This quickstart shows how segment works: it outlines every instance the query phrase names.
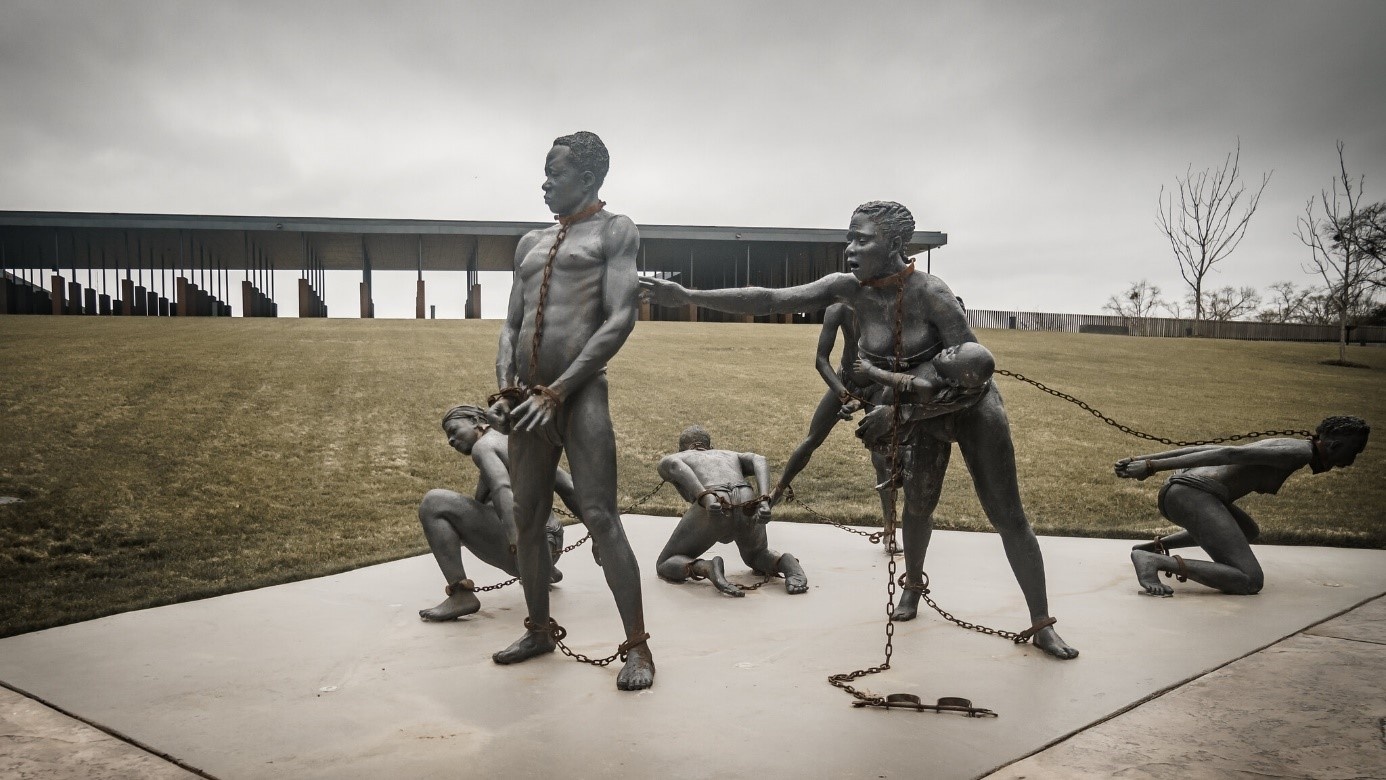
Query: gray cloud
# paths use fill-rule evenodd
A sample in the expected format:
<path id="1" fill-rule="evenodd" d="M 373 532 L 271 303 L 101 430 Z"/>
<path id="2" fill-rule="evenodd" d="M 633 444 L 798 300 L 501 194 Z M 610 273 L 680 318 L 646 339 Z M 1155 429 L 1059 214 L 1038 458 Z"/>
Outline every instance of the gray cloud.
<path id="1" fill-rule="evenodd" d="M 0 208 L 486 219 L 542 219 L 538 189 L 542 156 L 553 136 L 583 127 L 602 133 L 614 153 L 606 200 L 643 222 L 841 227 L 859 201 L 894 197 L 915 209 L 922 227 L 949 232 L 952 245 L 935 256 L 936 267 L 973 306 L 1093 311 L 1125 282 L 1144 276 L 1173 289 L 1178 276 L 1153 222 L 1157 194 L 1188 166 L 1214 166 L 1241 138 L 1245 173 L 1276 172 L 1244 246 L 1225 265 L 1218 282 L 1261 285 L 1301 275 L 1293 219 L 1336 170 L 1333 143 L 1342 138 L 1373 199 L 1386 198 L 1386 103 L 1376 96 L 1386 61 L 1377 39 L 1386 22 L 1382 3 L 1205 2 L 1000 4 L 838 3 L 453 4 L 4 2 L 0 4 L 0 146 L 9 161 L 0 175 Z"/>

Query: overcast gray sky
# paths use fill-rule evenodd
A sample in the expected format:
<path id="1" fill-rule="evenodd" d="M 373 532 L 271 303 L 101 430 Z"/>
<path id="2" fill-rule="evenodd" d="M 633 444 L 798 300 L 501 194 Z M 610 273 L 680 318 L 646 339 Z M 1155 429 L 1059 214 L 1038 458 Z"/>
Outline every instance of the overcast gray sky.
<path id="1" fill-rule="evenodd" d="M 1177 295 L 1182 283 L 1167 244 L 1155 226 L 1158 192 L 1187 169 L 1215 166 L 1241 141 L 1243 173 L 1254 183 L 1275 170 L 1246 239 L 1212 280 L 1219 286 L 1314 281 L 1300 270 L 1307 251 L 1294 236 L 1296 216 L 1337 171 L 1335 141 L 1346 142 L 1349 171 L 1365 175 L 1368 199 L 1386 200 L 1386 2 L 886 2 L 396 3 L 19 2 L 0 0 L 0 209 L 505 220 L 546 220 L 540 189 L 543 158 L 554 136 L 584 128 L 600 133 L 612 151 L 612 170 L 602 194 L 612 209 L 648 223 L 845 228 L 854 205 L 871 199 L 896 199 L 911 207 L 920 228 L 948 232 L 950 245 L 934 255 L 934 269 L 974 308 L 1093 312 L 1130 281 L 1144 277 Z M 400 311 L 412 314 L 412 293 L 404 293 Z"/>

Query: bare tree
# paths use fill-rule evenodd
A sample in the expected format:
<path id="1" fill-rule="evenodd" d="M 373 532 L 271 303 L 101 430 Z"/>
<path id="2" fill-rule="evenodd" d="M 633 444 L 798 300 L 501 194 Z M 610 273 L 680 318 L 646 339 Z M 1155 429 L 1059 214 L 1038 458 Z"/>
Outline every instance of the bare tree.
<path id="1" fill-rule="evenodd" d="M 1136 335 L 1145 335 L 1147 328 L 1147 320 L 1156 308 L 1164 305 L 1159 286 L 1151 285 L 1145 278 L 1132 283 L 1122 294 L 1110 296 L 1103 309 L 1121 317 L 1127 326 Z"/>
<path id="2" fill-rule="evenodd" d="M 1386 200 L 1360 208 L 1351 237 L 1341 235 L 1334 241 L 1335 249 L 1344 252 L 1346 242 L 1350 241 L 1354 249 L 1361 257 L 1367 278 L 1367 283 L 1377 290 L 1386 288 Z"/>
<path id="3" fill-rule="evenodd" d="M 1306 214 L 1299 218 L 1297 232 L 1300 239 L 1311 251 L 1310 265 L 1305 268 L 1307 273 L 1316 273 L 1324 279 L 1333 310 L 1339 325 L 1339 362 L 1345 362 L 1349 320 L 1354 311 L 1360 311 L 1370 298 L 1373 266 L 1367 253 L 1363 248 L 1362 236 L 1366 231 L 1370 208 L 1361 204 L 1364 180 L 1360 174 L 1355 181 L 1347 174 L 1344 152 L 1345 146 L 1341 139 L 1337 144 L 1341 175 L 1333 177 L 1330 189 L 1322 190 L 1318 199 L 1323 211 L 1323 217 L 1316 216 L 1316 201 L 1312 197 L 1306 202 Z"/>
<path id="4" fill-rule="evenodd" d="M 1305 324 L 1324 325 L 1334 324 L 1336 317 L 1333 310 L 1333 305 L 1328 292 L 1320 288 L 1314 288 L 1315 292 L 1305 300 L 1305 307 L 1299 321 Z"/>
<path id="5" fill-rule="evenodd" d="M 1185 302 L 1172 299 L 1161 302 L 1160 307 L 1166 311 L 1170 318 L 1177 320 L 1183 320 L 1189 312 L 1185 309 Z"/>
<path id="6" fill-rule="evenodd" d="M 1182 330 L 1183 335 L 1193 336 L 1193 328 L 1182 324 L 1186 320 L 1189 313 L 1186 309 L 1185 305 L 1182 301 L 1175 299 L 1169 299 L 1161 302 L 1160 306 L 1167 314 L 1167 316 L 1175 321 L 1176 334 Z"/>
<path id="7" fill-rule="evenodd" d="M 1240 144 L 1239 140 L 1235 152 L 1229 153 L 1220 167 L 1194 173 L 1190 165 L 1184 178 L 1177 179 L 1177 194 L 1161 188 L 1157 223 L 1169 242 L 1180 268 L 1181 276 L 1189 286 L 1196 321 L 1204 318 L 1204 279 L 1211 269 L 1233 251 L 1244 237 L 1248 223 L 1272 174 L 1265 173 L 1259 188 L 1249 198 L 1239 170 Z"/>
<path id="8" fill-rule="evenodd" d="M 1200 307 L 1207 319 L 1216 322 L 1231 321 L 1255 311 L 1260 306 L 1261 298 L 1255 287 L 1245 286 L 1238 288 L 1227 286 L 1220 289 L 1204 291 Z M 1194 304 L 1194 300 L 1189 300 L 1190 305 Z"/>
<path id="9" fill-rule="evenodd" d="M 1257 313 L 1255 319 L 1260 322 L 1273 323 L 1293 323 L 1300 322 L 1308 305 L 1308 299 L 1316 292 L 1314 287 L 1299 288 L 1292 281 L 1280 281 L 1269 286 L 1266 302 L 1268 306 Z"/>
<path id="10" fill-rule="evenodd" d="M 1283 281 L 1270 285 L 1266 308 L 1257 313 L 1255 319 L 1261 322 L 1318 325 L 1334 324 L 1337 319 L 1333 304 L 1325 288 L 1313 286 L 1298 288 L 1293 282 Z M 1371 313 L 1371 306 L 1359 308 L 1354 316 L 1368 317 Z"/>

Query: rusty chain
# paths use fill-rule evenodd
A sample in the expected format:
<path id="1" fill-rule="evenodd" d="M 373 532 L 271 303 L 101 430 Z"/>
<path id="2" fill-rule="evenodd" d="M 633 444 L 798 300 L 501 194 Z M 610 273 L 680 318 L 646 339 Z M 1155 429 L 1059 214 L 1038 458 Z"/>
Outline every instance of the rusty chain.
<path id="1" fill-rule="evenodd" d="M 1185 441 L 1178 441 L 1149 434 L 1119 423 L 1083 401 L 1063 392 L 1050 388 L 1044 384 L 1018 373 L 998 368 L 993 373 L 1011 377 L 1019 381 L 1030 384 L 1050 395 L 1073 404 L 1122 432 L 1135 437 L 1175 447 L 1196 446 L 1234 442 L 1246 439 L 1261 438 L 1269 436 L 1289 436 L 1312 437 L 1314 432 L 1304 430 L 1273 430 L 1234 435 L 1207 440 Z"/>
<path id="2" fill-rule="evenodd" d="M 655 486 L 652 490 L 626 507 L 620 510 L 620 514 L 627 514 L 646 503 L 658 493 L 668 481 L 662 479 L 660 483 Z"/>
<path id="3" fill-rule="evenodd" d="M 860 701 L 871 705 L 882 706 L 886 704 L 887 698 L 856 689 L 851 683 L 862 677 L 890 670 L 893 651 L 893 637 L 895 632 L 893 616 L 896 587 L 895 577 L 896 567 L 894 554 L 888 560 L 888 578 L 886 612 L 887 617 L 885 633 L 884 659 L 881 664 L 846 673 L 830 675 L 827 679 L 829 684 L 844 691 Z"/>
<path id="4" fill-rule="evenodd" d="M 646 503 L 658 493 L 667 482 L 666 480 L 662 480 L 652 490 L 622 509 L 618 510 L 618 514 L 624 515 L 629 513 Z M 574 520 L 581 520 L 578 516 L 562 507 L 556 505 L 552 508 L 555 513 Z"/>
<path id="5" fill-rule="evenodd" d="M 997 635 L 1015 641 L 1020 634 L 999 629 L 994 629 L 957 618 L 939 606 L 929 595 L 929 583 L 927 573 L 923 573 L 924 582 L 918 586 L 908 584 L 905 573 L 898 576 L 897 583 L 903 590 L 918 590 L 926 604 L 947 620 L 961 627 L 986 634 Z M 786 486 L 786 500 L 798 503 L 801 507 L 830 524 L 850 533 L 868 538 L 872 544 L 881 542 L 884 532 L 868 533 L 836 521 L 811 508 L 802 499 L 795 496 L 791 486 Z M 1022 643 L 1029 638 L 1017 642 Z"/>
<path id="6" fill-rule="evenodd" d="M 660 491 L 667 482 L 662 479 L 659 484 L 652 490 L 626 508 L 619 510 L 619 514 L 626 514 L 644 504 Z M 473 588 L 476 593 L 491 591 L 506 587 L 519 581 L 519 577 L 515 577 L 508 580 L 491 585 Z M 563 548 L 560 554 L 565 554 L 579 547 L 590 540 L 590 531 L 578 541 Z M 553 510 L 557 513 L 575 519 L 580 519 L 574 514 L 554 505 Z"/>
<path id="7" fill-rule="evenodd" d="M 553 264 L 560 244 L 566 236 L 567 230 L 567 225 L 562 223 L 554 243 L 549 252 L 543 273 L 539 295 L 537 303 L 534 324 L 535 330 L 533 336 L 529 370 L 531 386 L 538 384 L 538 372 L 540 348 L 542 340 L 545 308 L 552 274 Z"/>
<path id="8" fill-rule="evenodd" d="M 577 214 L 566 217 L 558 217 L 559 229 L 546 258 L 535 314 L 534 327 L 529 368 L 531 391 L 541 388 L 537 380 L 545 311 L 555 258 L 570 226 L 600 211 L 606 204 L 599 200 L 588 208 Z M 630 649 L 643 643 L 650 637 L 644 633 L 637 639 L 624 641 L 612 656 L 600 659 L 592 659 L 582 654 L 571 651 L 562 641 L 568 632 L 550 617 L 547 630 L 563 654 L 578 661 L 600 667 L 608 665 L 619 658 L 624 662 Z M 649 500 L 665 484 L 663 480 L 651 492 L 618 514 L 624 514 Z M 476 588 L 477 593 L 503 588 L 520 580 L 516 577 L 498 584 Z M 575 549 L 590 539 L 590 532 L 577 542 L 562 549 L 565 553 Z M 527 616 L 523 624 L 529 630 L 538 630 Z M 558 513 L 578 519 L 570 513 L 556 507 Z M 552 391 L 546 391 L 545 395 L 554 397 Z"/>
<path id="9" fill-rule="evenodd" d="M 482 586 L 474 588 L 474 592 L 478 593 L 496 590 L 506 587 L 519 581 L 519 577 L 515 577 L 508 580 L 488 586 Z"/>
<path id="10" fill-rule="evenodd" d="M 496 584 L 473 588 L 476 593 L 497 590 L 506 587 L 519 581 L 520 577 L 515 577 L 510 579 Z M 590 539 L 590 533 L 584 535 L 581 539 L 574 543 L 562 548 L 560 555 L 565 554 L 581 546 Z"/>
<path id="11" fill-rule="evenodd" d="M 548 252 L 535 313 L 535 330 L 532 342 L 530 365 L 530 385 L 537 388 L 537 377 L 540 349 L 542 341 L 544 315 L 552 273 L 553 265 L 559 248 L 566 237 L 568 229 L 571 225 L 594 214 L 607 204 L 598 200 L 593 206 L 571 217 L 558 217 L 559 229 L 553 245 Z M 519 581 L 518 576 L 499 583 L 475 588 L 474 592 L 486 592 L 506 587 Z M 517 394 L 518 388 L 505 388 L 488 399 L 488 404 L 494 404 L 498 398 L 506 396 L 508 390 L 513 395 Z M 587 542 L 590 537 L 589 533 L 577 542 L 564 548 L 562 552 L 567 553 Z M 557 513 L 576 519 L 576 516 L 559 507 L 553 507 Z"/>
<path id="12" fill-rule="evenodd" d="M 896 586 L 896 557 L 893 553 L 888 559 L 887 572 L 887 592 L 884 658 L 881 664 L 849 672 L 831 675 L 827 678 L 829 684 L 850 694 L 862 704 L 883 707 L 887 706 L 887 698 L 857 689 L 851 683 L 863 677 L 879 673 L 890 669 L 893 654 L 894 618 Z M 890 474 L 889 490 L 895 495 L 899 489 L 896 480 L 897 462 L 900 448 L 899 433 L 901 418 L 901 408 L 899 394 L 892 394 L 892 428 L 889 464 Z M 905 279 L 900 275 L 896 298 L 894 332 L 894 357 L 898 362 L 903 356 L 903 334 L 905 291 Z M 877 540 L 886 535 L 893 537 L 896 518 L 897 504 L 893 497 L 886 515 L 884 528 Z M 862 533 L 869 538 L 871 534 Z"/>
<path id="13" fill-rule="evenodd" d="M 720 488 L 709 488 L 700 493 L 693 503 L 698 503 L 704 495 L 712 495 L 714 499 L 723 512 L 730 515 L 739 510 L 746 514 L 746 510 L 753 507 L 758 507 L 761 503 L 773 500 L 769 495 L 761 494 L 739 503 L 731 501 L 729 495 L 723 495 L 725 491 Z"/>
<path id="14" fill-rule="evenodd" d="M 751 585 L 744 585 L 737 583 L 731 583 L 740 590 L 744 592 L 749 591 L 754 591 L 783 575 L 776 573 L 761 574 L 763 578 L 758 582 Z"/>
<path id="15" fill-rule="evenodd" d="M 815 517 L 829 524 L 847 532 L 867 538 L 871 544 L 880 544 L 885 535 L 884 531 L 869 533 L 842 523 L 817 510 L 796 495 L 791 485 L 786 485 L 782 494 L 786 503 L 796 503 L 806 511 Z"/>
<path id="16" fill-rule="evenodd" d="M 560 246 L 566 237 L 570 226 L 593 215 L 606 206 L 605 202 L 598 200 L 586 209 L 574 215 L 557 217 L 559 229 L 547 256 L 536 308 L 534 325 L 535 329 L 531 346 L 530 373 L 531 393 L 536 391 L 556 400 L 554 392 L 539 385 L 537 379 L 545 309 L 555 260 Z M 627 642 L 619 646 L 616 654 L 604 659 L 591 659 L 583 655 L 572 652 L 562 641 L 567 632 L 551 618 L 548 629 L 558 648 L 566 655 L 579 661 L 597 666 L 606 666 L 618 658 L 624 661 L 630 648 L 648 639 L 648 634 L 634 644 Z M 634 504 L 617 514 L 624 514 L 644 503 L 662 488 L 664 481 Z M 477 589 L 477 591 L 495 590 L 520 581 L 517 577 L 498 584 Z M 563 553 L 572 551 L 591 539 L 589 532 L 577 542 L 564 548 Z M 557 513 L 575 519 L 581 519 L 559 507 L 553 507 Z M 527 616 L 525 622 L 526 629 L 537 630 Z"/>
<path id="17" fill-rule="evenodd" d="M 964 624 L 942 610 L 927 595 L 927 574 L 923 585 L 916 587 L 907 585 L 907 574 L 901 573 L 897 582 L 896 556 L 900 553 L 892 548 L 888 559 L 886 617 L 884 659 L 880 664 L 851 672 L 828 676 L 828 683 L 854 696 L 856 707 L 903 708 L 923 712 L 960 712 L 972 717 L 996 717 L 996 713 L 987 709 L 973 707 L 969 700 L 951 697 L 940 698 L 936 705 L 925 705 L 913 694 L 893 694 L 885 697 L 858 690 L 851 683 L 863 677 L 891 669 L 893 649 L 895 598 L 897 584 L 910 590 L 917 590 L 930 606 L 952 622 Z M 898 508 L 900 435 L 902 414 L 899 393 L 892 394 L 892 427 L 889 464 L 890 472 L 888 488 L 892 493 L 883 531 L 875 534 L 870 534 L 853 529 L 813 512 L 836 526 L 871 539 L 873 543 L 887 538 L 893 541 Z M 906 276 L 914 269 L 913 264 L 895 277 L 899 286 L 896 299 L 894 331 L 895 359 L 898 365 L 903 360 L 903 331 Z M 999 632 L 967 623 L 971 627 L 993 633 Z M 1030 634 L 1038 629 L 1032 628 L 1025 634 Z"/>
<path id="18" fill-rule="evenodd" d="M 563 640 L 567 635 L 567 631 L 552 618 L 549 619 L 548 626 L 544 629 L 537 628 L 529 617 L 525 617 L 524 625 L 527 630 L 536 631 L 544 630 L 553 638 L 558 649 L 566 656 L 576 661 L 598 667 L 604 667 L 619 659 L 624 662 L 627 658 L 630 650 L 646 642 L 651 636 L 647 633 L 641 633 L 634 638 L 621 643 L 618 647 L 616 652 L 606 658 L 594 659 L 574 651 L 567 647 Z"/>
<path id="19" fill-rule="evenodd" d="M 930 597 L 929 578 L 926 572 L 921 572 L 923 580 L 919 585 L 909 584 L 906 580 L 906 575 L 901 574 L 898 583 L 902 589 L 919 592 L 923 601 L 946 620 L 962 628 L 988 635 L 993 635 L 1008 639 L 1017 644 L 1027 643 L 1033 637 L 1020 633 L 992 628 L 960 619 L 943 609 Z"/>
<path id="20" fill-rule="evenodd" d="M 622 661 L 626 660 L 629 650 L 647 640 L 650 635 L 644 634 L 636 641 L 627 641 L 618 646 L 617 652 L 607 658 L 593 659 L 569 649 L 562 641 L 567 635 L 566 630 L 550 617 L 548 631 L 555 641 L 557 648 L 565 655 L 577 661 L 600 667 L 605 667 L 618 659 Z M 661 480 L 653 489 L 624 509 L 619 510 L 619 514 L 626 514 L 644 504 L 660 491 L 667 481 Z M 499 589 L 520 581 L 518 577 L 494 585 L 475 588 L 476 593 Z M 562 553 L 568 553 L 590 540 L 590 531 L 578 541 L 563 548 Z M 525 617 L 524 626 L 530 630 L 536 630 L 529 617 Z M 560 513 L 575 518 L 572 514 L 557 507 L 553 508 Z M 760 587 L 761 583 L 747 589 L 754 589 Z"/>
<path id="21" fill-rule="evenodd" d="M 560 246 L 566 237 L 569 229 L 572 225 L 593 215 L 606 206 L 605 202 L 598 200 L 586 209 L 576 214 L 557 217 L 559 228 L 553 244 L 549 250 L 544 268 L 535 314 L 534 329 L 529 370 L 531 387 L 539 387 L 538 374 L 539 356 L 542 339 L 544 315 L 550 285 L 554 262 Z"/>
<path id="22" fill-rule="evenodd" d="M 891 453 L 889 461 L 889 488 L 892 492 L 891 508 L 886 517 L 883 531 L 886 536 L 893 538 L 896 524 L 898 508 L 897 500 L 900 483 L 900 469 L 899 458 L 900 442 L 899 438 L 902 421 L 902 410 L 899 390 L 892 393 L 892 424 Z M 894 340 L 894 359 L 897 366 L 903 364 L 904 315 L 906 284 L 905 278 L 913 271 L 914 267 L 912 262 L 898 281 L 898 288 L 895 307 Z M 894 556 L 891 560 L 893 577 Z"/>
<path id="23" fill-rule="evenodd" d="M 848 673 L 831 675 L 827 681 L 858 699 L 857 705 L 891 707 L 890 697 L 883 697 L 857 690 L 851 683 L 863 677 L 890 669 L 893 650 L 894 621 L 893 617 L 896 586 L 918 593 L 926 604 L 946 620 L 962 628 L 989 635 L 994 635 L 1018 644 L 1030 642 L 1037 631 L 1054 623 L 1052 618 L 1037 623 L 1026 631 L 1014 632 L 992 628 L 960 619 L 943 609 L 930 597 L 928 573 L 922 573 L 923 581 L 917 585 L 908 584 L 908 574 L 902 574 L 896 579 L 895 555 L 890 556 L 888 568 L 886 640 L 883 663 Z M 1031 384 L 1044 392 L 1074 404 L 1122 432 L 1139 438 L 1177 447 L 1216 444 L 1270 436 L 1292 436 L 1311 437 L 1313 432 L 1302 430 L 1274 430 L 1234 435 L 1207 440 L 1179 441 L 1152 435 L 1119 423 L 1081 400 L 1017 373 L 997 368 L 995 373 Z M 848 527 L 816 511 L 799 499 L 800 505 L 813 514 L 844 530 L 866 537 L 875 543 L 893 532 L 896 518 L 894 502 L 887 514 L 884 531 L 872 534 Z M 899 489 L 895 483 L 899 445 L 900 404 L 897 396 L 892 398 L 893 420 L 890 463 L 892 492 Z M 897 300 L 895 330 L 895 358 L 898 364 L 902 357 L 904 284 L 901 280 Z M 995 716 L 990 710 L 974 710 L 971 714 L 979 712 Z M 791 488 L 786 498 L 793 502 L 795 498 Z"/>

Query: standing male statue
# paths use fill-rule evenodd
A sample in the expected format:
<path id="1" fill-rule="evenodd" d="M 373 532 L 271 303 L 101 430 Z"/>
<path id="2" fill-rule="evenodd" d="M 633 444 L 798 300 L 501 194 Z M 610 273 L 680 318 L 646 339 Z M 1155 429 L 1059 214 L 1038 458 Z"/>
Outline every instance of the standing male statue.
<path id="1" fill-rule="evenodd" d="M 517 560 L 528 609 L 525 635 L 492 657 L 499 664 L 517 663 L 555 649 L 548 589 L 553 563 L 545 536 L 545 522 L 551 511 L 556 467 L 566 450 L 582 519 L 602 555 L 603 569 L 627 635 L 619 650 L 625 661 L 616 681 L 622 691 L 650 688 L 656 670 L 646 639 L 638 565 L 622 527 L 616 504 L 616 457 L 605 370 L 634 327 L 638 312 L 637 281 L 638 230 L 629 218 L 607 212 L 597 195 L 610 165 L 607 149 L 595 133 L 580 132 L 555 139 L 545 163 L 544 199 L 559 224 L 526 234 L 518 244 L 515 258 L 516 276 L 499 342 L 497 368 L 499 390 L 487 415 L 500 427 L 509 429 L 509 449 L 517 531 Z"/>
<path id="2" fill-rule="evenodd" d="M 820 310 L 840 301 L 855 309 L 858 332 L 858 354 L 875 365 L 899 373 L 913 373 L 945 348 L 976 341 L 957 298 L 940 278 L 917 272 L 906 259 L 905 248 L 914 233 L 914 218 L 901 203 L 874 201 L 858 207 L 850 221 L 845 254 L 850 273 L 834 273 L 808 284 L 779 289 L 749 287 L 694 292 L 668 280 L 643 278 L 639 282 L 659 304 L 670 305 L 694 304 L 732 313 L 758 314 Z M 932 515 L 939 498 L 953 440 L 957 442 L 972 478 L 980 503 L 999 534 L 1012 569 L 1027 602 L 1035 645 L 1056 658 L 1071 659 L 1079 654 L 1054 631 L 1048 607 L 1042 554 L 1021 502 L 1008 419 L 998 391 L 994 386 L 962 410 L 916 424 L 901 448 L 913 450 L 909 469 L 904 471 L 903 540 L 909 584 L 893 616 L 897 621 L 915 618 L 920 600 L 924 560 L 932 530 Z"/>

